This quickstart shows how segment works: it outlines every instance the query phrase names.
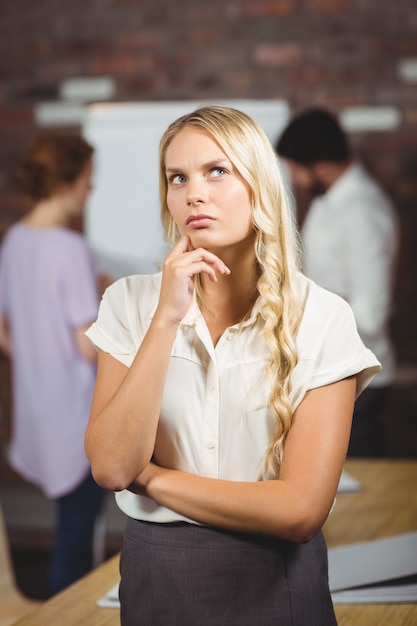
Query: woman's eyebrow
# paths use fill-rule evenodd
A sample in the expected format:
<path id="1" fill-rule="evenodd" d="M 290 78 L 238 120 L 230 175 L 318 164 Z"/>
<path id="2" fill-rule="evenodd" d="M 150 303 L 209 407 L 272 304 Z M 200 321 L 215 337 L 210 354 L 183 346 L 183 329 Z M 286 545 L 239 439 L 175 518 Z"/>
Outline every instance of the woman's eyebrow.
<path id="1" fill-rule="evenodd" d="M 217 166 L 224 164 L 230 166 L 231 162 L 226 158 L 219 158 L 210 161 L 204 164 L 203 163 L 203 167 L 208 169 L 212 167 Z"/>
<path id="2" fill-rule="evenodd" d="M 205 169 L 209 169 L 214 166 L 225 165 L 231 166 L 230 160 L 226 158 L 220 157 L 221 158 L 211 160 L 205 163 L 200 164 L 199 168 Z M 171 174 L 178 174 L 184 172 L 185 168 L 171 167 L 166 167 L 165 172 Z"/>
<path id="3" fill-rule="evenodd" d="M 177 174 L 182 173 L 183 170 L 182 170 L 178 168 L 173 168 L 169 167 L 171 168 L 166 168 L 165 171 L 166 174 Z"/>

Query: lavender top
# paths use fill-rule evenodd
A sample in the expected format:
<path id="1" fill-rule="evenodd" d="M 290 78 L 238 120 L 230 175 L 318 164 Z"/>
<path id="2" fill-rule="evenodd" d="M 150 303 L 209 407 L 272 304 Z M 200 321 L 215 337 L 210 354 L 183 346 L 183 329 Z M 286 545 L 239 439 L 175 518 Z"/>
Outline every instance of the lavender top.
<path id="1" fill-rule="evenodd" d="M 0 256 L 0 313 L 6 316 L 9 322 L 13 349 L 12 361 L 13 405 L 13 431 L 10 452 L 10 462 L 13 468 L 28 480 L 36 484 L 50 497 L 58 497 L 71 491 L 87 474 L 90 467 L 84 451 L 84 435 L 88 419 L 96 372 L 95 365 L 86 361 L 79 353 L 75 342 L 74 329 L 96 319 L 98 307 L 97 283 L 90 252 L 83 237 L 65 228 L 33 229 L 19 223 L 10 228 L 3 241 Z"/>

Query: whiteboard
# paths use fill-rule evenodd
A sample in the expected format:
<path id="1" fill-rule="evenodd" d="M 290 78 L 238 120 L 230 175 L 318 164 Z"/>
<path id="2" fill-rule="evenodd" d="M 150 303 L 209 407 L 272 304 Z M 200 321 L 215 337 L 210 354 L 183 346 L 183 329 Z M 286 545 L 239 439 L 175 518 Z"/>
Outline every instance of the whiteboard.
<path id="1" fill-rule="evenodd" d="M 158 156 L 160 138 L 170 123 L 179 117 L 201 106 L 216 104 L 231 106 L 245 112 L 258 122 L 274 145 L 289 119 L 289 108 L 286 102 L 279 100 L 223 100 L 219 101 L 198 101 L 94 104 L 87 107 L 82 121 L 83 135 L 95 147 L 94 168 L 94 187 L 86 208 L 85 232 L 97 261 L 98 269 L 117 278 L 134 273 L 152 273 L 158 270 L 167 250 L 163 237 L 160 213 L 158 173 L 159 169 Z"/>

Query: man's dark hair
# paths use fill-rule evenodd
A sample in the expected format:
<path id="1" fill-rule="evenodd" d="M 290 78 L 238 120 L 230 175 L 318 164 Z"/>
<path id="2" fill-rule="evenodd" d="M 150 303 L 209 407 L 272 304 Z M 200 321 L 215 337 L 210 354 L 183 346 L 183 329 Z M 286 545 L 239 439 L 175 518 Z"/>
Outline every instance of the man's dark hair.
<path id="1" fill-rule="evenodd" d="M 279 156 L 307 166 L 323 161 L 327 161 L 339 163 L 344 163 L 350 159 L 350 150 L 347 137 L 335 116 L 321 108 L 313 108 L 295 116 L 280 136 L 276 144 L 276 149 Z"/>

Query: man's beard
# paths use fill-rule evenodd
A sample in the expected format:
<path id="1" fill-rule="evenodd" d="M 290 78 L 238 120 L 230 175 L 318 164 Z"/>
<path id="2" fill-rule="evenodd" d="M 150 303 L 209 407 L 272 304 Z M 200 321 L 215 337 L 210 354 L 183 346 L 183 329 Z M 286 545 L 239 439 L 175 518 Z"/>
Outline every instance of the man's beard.
<path id="1" fill-rule="evenodd" d="M 315 197 L 321 196 L 325 194 L 327 190 L 327 188 L 324 184 L 324 183 L 316 179 L 315 181 L 310 188 L 310 194 L 312 198 L 317 198 Z"/>

